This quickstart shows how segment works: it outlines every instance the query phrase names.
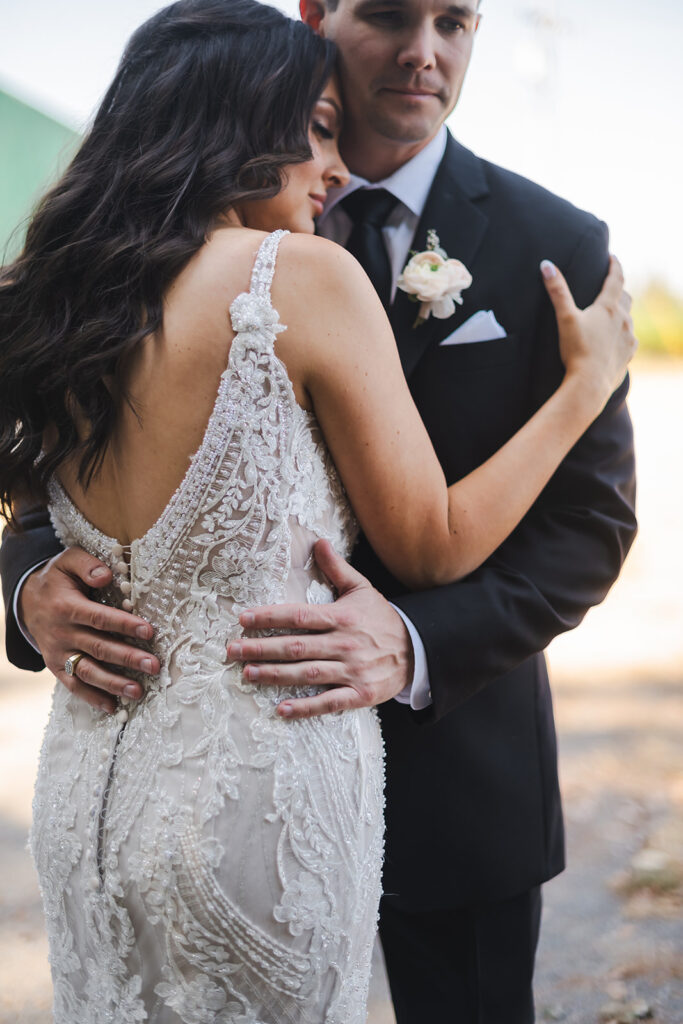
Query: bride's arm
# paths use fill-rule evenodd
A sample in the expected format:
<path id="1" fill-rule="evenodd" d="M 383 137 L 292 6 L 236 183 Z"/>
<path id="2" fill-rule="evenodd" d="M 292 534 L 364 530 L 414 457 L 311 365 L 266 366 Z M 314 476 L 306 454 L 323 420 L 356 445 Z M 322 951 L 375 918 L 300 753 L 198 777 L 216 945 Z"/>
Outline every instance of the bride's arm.
<path id="1" fill-rule="evenodd" d="M 558 316 L 561 352 L 566 369 L 563 383 L 522 429 L 485 463 L 449 488 L 405 381 L 388 321 L 371 285 L 356 261 L 335 244 L 306 236 L 294 236 L 284 242 L 273 291 L 274 302 L 289 330 L 278 343 L 292 377 L 308 394 L 360 524 L 374 549 L 392 573 L 409 587 L 418 588 L 457 580 L 479 566 L 504 540 L 524 516 L 564 458 L 598 414 L 621 379 L 635 348 L 627 311 L 619 304 L 624 278 L 615 264 L 596 303 L 584 312 L 577 311 L 560 273 L 546 284 Z"/>

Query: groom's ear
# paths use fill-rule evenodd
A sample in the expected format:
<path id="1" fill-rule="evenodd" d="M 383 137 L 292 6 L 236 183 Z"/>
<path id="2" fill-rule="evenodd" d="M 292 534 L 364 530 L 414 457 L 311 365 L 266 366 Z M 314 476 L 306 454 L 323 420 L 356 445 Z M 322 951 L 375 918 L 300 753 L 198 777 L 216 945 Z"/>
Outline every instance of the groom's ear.
<path id="1" fill-rule="evenodd" d="M 302 21 L 308 25 L 312 30 L 321 35 L 325 35 L 323 23 L 326 11 L 325 5 L 323 0 L 300 0 L 299 8 Z"/>

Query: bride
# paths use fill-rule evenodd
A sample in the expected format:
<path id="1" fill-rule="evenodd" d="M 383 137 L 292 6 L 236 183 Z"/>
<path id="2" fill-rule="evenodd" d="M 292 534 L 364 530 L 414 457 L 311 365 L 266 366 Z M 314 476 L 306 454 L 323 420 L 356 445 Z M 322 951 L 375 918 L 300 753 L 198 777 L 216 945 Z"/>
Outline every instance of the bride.
<path id="1" fill-rule="evenodd" d="M 149 656 L 160 659 L 161 673 L 138 676 L 137 700 L 122 695 L 109 715 L 58 684 L 41 754 L 31 839 L 47 916 L 57 1024 L 148 1021 L 154 1024 L 361 1024 L 364 1019 L 382 861 L 382 742 L 374 709 L 293 721 L 277 711 L 286 691 L 249 686 L 237 665 L 225 664 L 226 644 L 244 635 L 238 619 L 243 607 L 286 601 L 325 602 L 333 599 L 310 554 L 316 539 L 325 538 L 345 557 L 351 550 L 358 522 L 391 572 L 415 588 L 460 578 L 479 565 L 514 527 L 621 380 L 634 349 L 630 332 L 613 326 L 606 310 L 619 302 L 622 279 L 614 266 L 598 301 L 581 317 L 560 319 L 565 380 L 529 423 L 484 465 L 449 489 L 410 397 L 383 308 L 362 269 L 344 250 L 312 234 L 327 189 L 347 180 L 337 147 L 342 115 L 331 44 L 255 0 L 182 0 L 154 16 L 133 37 L 93 125 L 71 166 L 37 211 L 22 255 L 0 278 L 0 496 L 9 515 L 21 493 L 43 493 L 62 544 L 82 546 L 114 570 L 104 601 L 144 616 L 157 628 Z M 572 302 L 560 274 L 547 285 L 557 310 Z"/>

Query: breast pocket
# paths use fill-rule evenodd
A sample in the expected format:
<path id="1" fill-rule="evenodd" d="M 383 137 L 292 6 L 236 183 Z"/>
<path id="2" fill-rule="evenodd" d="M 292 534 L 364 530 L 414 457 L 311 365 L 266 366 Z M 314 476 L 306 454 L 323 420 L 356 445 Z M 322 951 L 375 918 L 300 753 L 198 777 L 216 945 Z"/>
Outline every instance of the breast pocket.
<path id="1" fill-rule="evenodd" d="M 519 358 L 520 350 L 519 337 L 513 334 L 505 337 L 466 343 L 437 346 L 438 355 L 444 363 L 465 372 L 480 369 L 485 369 L 514 362 Z"/>

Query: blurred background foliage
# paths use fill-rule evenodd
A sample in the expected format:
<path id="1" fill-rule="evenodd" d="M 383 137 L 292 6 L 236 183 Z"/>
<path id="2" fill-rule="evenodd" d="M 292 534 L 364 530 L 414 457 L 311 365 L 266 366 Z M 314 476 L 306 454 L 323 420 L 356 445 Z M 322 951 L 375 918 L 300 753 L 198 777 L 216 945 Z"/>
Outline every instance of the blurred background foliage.
<path id="1" fill-rule="evenodd" d="M 634 296 L 633 318 L 642 353 L 683 357 L 683 300 L 662 282 L 653 280 L 647 287 Z"/>

